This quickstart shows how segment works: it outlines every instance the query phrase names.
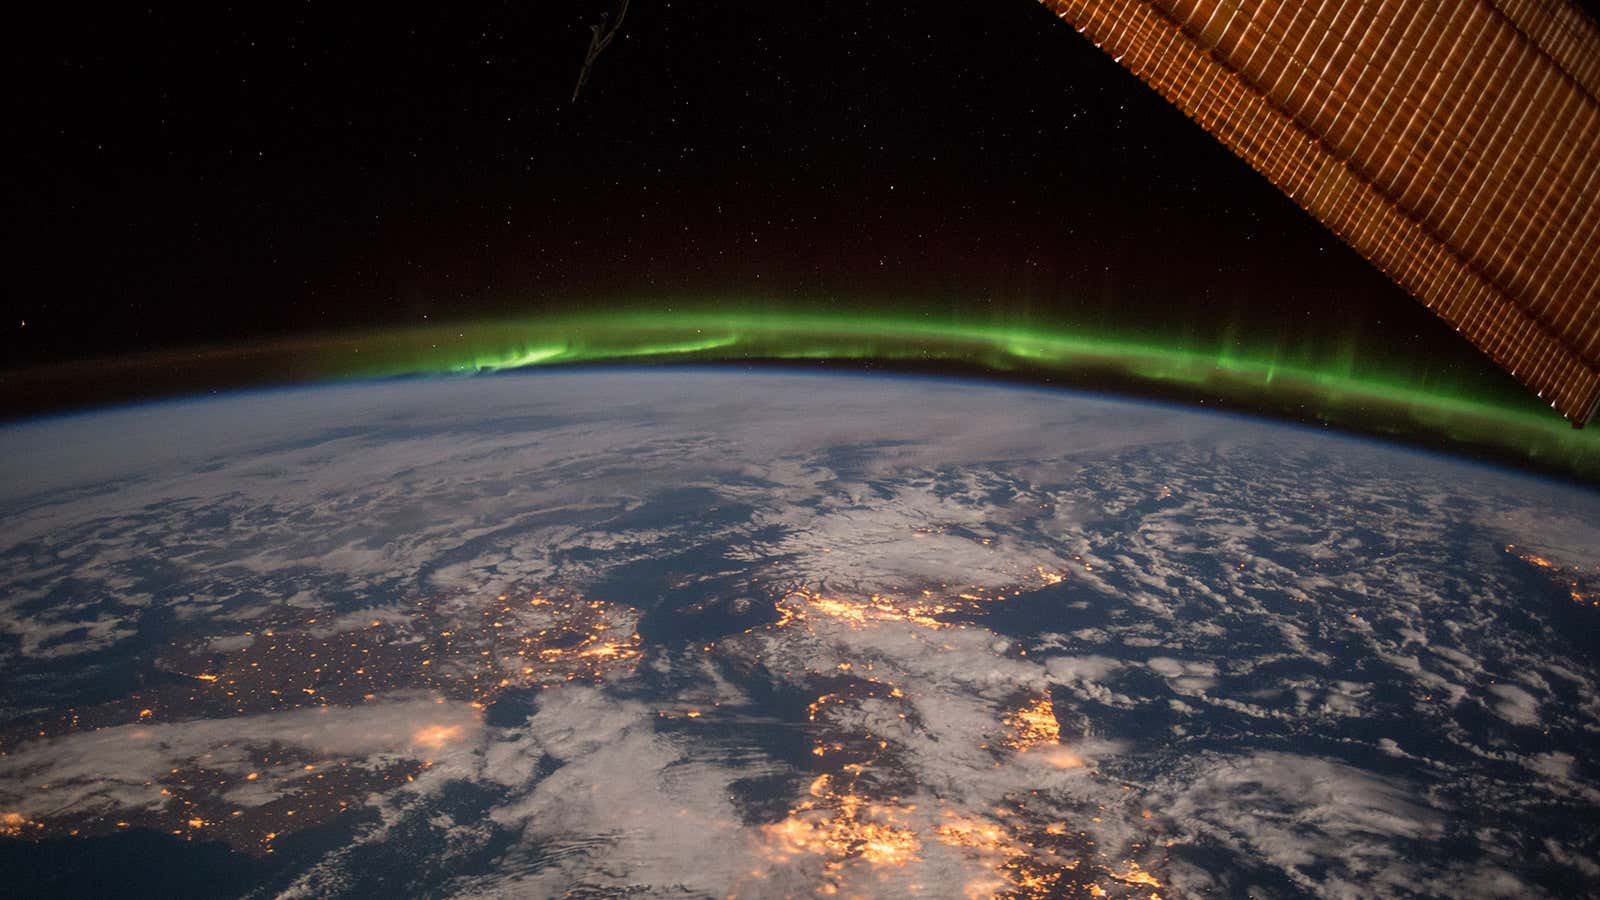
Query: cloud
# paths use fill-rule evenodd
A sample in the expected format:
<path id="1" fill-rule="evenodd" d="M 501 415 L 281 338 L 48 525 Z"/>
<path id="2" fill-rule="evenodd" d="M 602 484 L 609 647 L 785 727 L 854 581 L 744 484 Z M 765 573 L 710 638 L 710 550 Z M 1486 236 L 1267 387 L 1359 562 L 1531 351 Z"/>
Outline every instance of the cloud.
<path id="1" fill-rule="evenodd" d="M 1283 872 L 1303 888 L 1325 895 L 1357 891 L 1377 878 L 1421 888 L 1427 884 L 1428 869 L 1415 865 L 1397 842 L 1436 839 L 1444 834 L 1444 819 L 1399 784 L 1330 760 L 1279 753 L 1206 759 L 1180 781 L 1168 783 L 1158 804 L 1191 841 L 1208 838 L 1242 846 Z"/>
<path id="2" fill-rule="evenodd" d="M 1536 725 L 1539 721 L 1539 701 L 1532 694 L 1520 687 L 1508 684 L 1494 684 L 1487 688 L 1488 693 L 1498 698 L 1500 702 L 1493 704 L 1494 711 L 1507 721 L 1517 725 Z"/>
<path id="3" fill-rule="evenodd" d="M 161 774 L 202 763 L 227 779 L 227 800 L 258 810 L 299 788 L 295 766 L 336 759 L 363 771 L 430 762 L 371 791 L 381 822 L 357 840 L 379 845 L 418 816 L 439 819 L 441 861 L 493 830 L 511 847 L 453 890 L 483 893 L 800 891 L 829 876 L 842 888 L 908 893 L 914 884 L 998 887 L 1041 846 L 1067 859 L 1094 841 L 1078 872 L 1125 886 L 1170 875 L 1179 892 L 1238 888 L 1205 853 L 1324 896 L 1529 890 L 1521 848 L 1555 802 L 1593 803 L 1593 774 L 1579 750 L 1600 728 L 1590 666 L 1524 595 L 1502 546 L 1514 541 L 1579 558 L 1600 506 L 1593 497 L 1355 440 L 1160 407 L 957 384 L 682 372 L 667 378 L 599 373 L 339 388 L 153 407 L 0 430 L 1 626 L 15 642 L 0 667 L 71 665 L 91 652 L 162 654 L 128 640 L 154 621 L 221 654 L 242 649 L 240 633 L 288 612 L 318 616 L 319 635 L 344 635 L 422 599 L 446 618 L 511 588 L 611 586 L 647 623 L 665 620 L 656 583 L 618 575 L 667 566 L 661 581 L 686 590 L 713 573 L 759 604 L 778 602 L 786 624 L 688 646 L 648 645 L 640 671 L 598 686 L 565 684 L 538 693 L 527 722 L 485 726 L 480 709 L 401 691 L 350 708 L 106 728 L 21 747 L 0 762 L 0 800 L 29 818 L 76 810 L 135 811 L 162 804 Z M 437 811 L 451 784 L 482 785 L 493 799 L 474 823 Z M 308 895 L 345 881 L 358 856 L 329 854 L 296 888 Z M 1548 863 L 1579 872 L 1591 834 L 1553 836 Z M 1450 828 L 1473 828 L 1483 865 L 1443 864 Z M 835 851 L 828 837 L 883 838 L 884 865 Z M 1014 725 L 1043 703 L 1060 734 L 1020 740 Z M 276 740 L 312 761 L 263 766 L 250 748 Z M 754 778 L 771 794 L 757 816 L 739 784 Z M 1529 724 L 1551 731 L 1537 754 L 1519 745 Z M 18 679 L 36 709 L 61 698 Z M 1462 715 L 1481 699 L 1496 716 Z"/>
<path id="4" fill-rule="evenodd" d="M 313 767 L 336 761 L 364 767 L 381 767 L 386 761 L 403 758 L 429 763 L 429 778 L 470 777 L 478 770 L 472 752 L 482 744 L 481 712 L 466 704 L 400 693 L 354 708 L 319 707 L 273 714 L 101 728 L 21 745 L 0 760 L 0 806 L 34 819 L 162 810 L 172 802 L 163 776 L 197 769 L 214 774 L 229 803 L 256 806 L 301 787 Z M 263 765 L 262 755 L 278 761 Z"/>

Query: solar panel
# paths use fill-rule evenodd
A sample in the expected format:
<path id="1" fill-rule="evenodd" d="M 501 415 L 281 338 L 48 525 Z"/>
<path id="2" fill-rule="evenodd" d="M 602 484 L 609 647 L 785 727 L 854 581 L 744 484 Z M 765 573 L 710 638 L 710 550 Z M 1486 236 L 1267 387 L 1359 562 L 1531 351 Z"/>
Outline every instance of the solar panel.
<path id="1" fill-rule="evenodd" d="M 1600 401 L 1600 100 L 1600 32 L 1584 13 L 1562 0 L 1041 0 L 1051 9 L 1190 117 L 1577 426 L 1589 421 Z"/>

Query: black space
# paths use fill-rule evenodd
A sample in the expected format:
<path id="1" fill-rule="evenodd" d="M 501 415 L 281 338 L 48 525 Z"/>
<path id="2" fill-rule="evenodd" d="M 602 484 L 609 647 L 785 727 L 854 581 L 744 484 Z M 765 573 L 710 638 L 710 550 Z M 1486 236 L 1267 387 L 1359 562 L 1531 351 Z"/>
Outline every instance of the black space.
<path id="1" fill-rule="evenodd" d="M 1457 337 L 1192 124 L 1033 0 L 914 4 L 850 1 L 777 6 L 738 0 L 637 0 L 576 104 L 569 101 L 593 24 L 611 7 L 609 0 L 525 1 L 415 8 L 298 3 L 97 9 L 63 6 L 45 22 L 11 34 L 14 162 L 4 239 L 12 260 L 3 354 L 8 366 L 327 330 L 512 315 L 579 304 L 739 298 L 851 310 L 870 303 L 1096 323 L 1189 336 L 1344 344 L 1384 357 L 1430 356 L 1444 366 L 1487 367 Z"/>

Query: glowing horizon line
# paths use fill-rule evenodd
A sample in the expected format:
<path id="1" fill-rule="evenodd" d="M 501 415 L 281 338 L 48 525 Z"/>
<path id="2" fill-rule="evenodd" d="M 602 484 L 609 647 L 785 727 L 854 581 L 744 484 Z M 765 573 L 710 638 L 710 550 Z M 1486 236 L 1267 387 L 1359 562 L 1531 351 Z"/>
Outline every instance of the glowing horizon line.
<path id="1" fill-rule="evenodd" d="M 838 313 L 803 310 L 740 310 L 732 300 L 719 309 L 690 305 L 646 311 L 621 309 L 305 335 L 252 344 L 178 350 L 13 374 L 9 389 L 18 396 L 48 395 L 52 386 L 75 378 L 90 386 L 119 380 L 136 384 L 145 371 L 174 371 L 185 386 L 281 384 L 422 375 L 451 376 L 570 365 L 834 361 L 950 369 L 1127 396 L 1162 396 L 1204 408 L 1210 401 L 1265 417 L 1295 420 L 1450 449 L 1469 456 L 1494 456 L 1600 484 L 1600 433 L 1579 431 L 1494 371 L 1444 361 L 1362 356 L 1349 338 L 1319 356 L 1307 342 L 1243 345 L 1230 330 L 1217 339 L 1139 334 L 1094 326 L 1008 321 L 964 321 L 874 308 Z"/>
<path id="2" fill-rule="evenodd" d="M 454 331 L 458 340 L 470 341 L 467 332 L 548 330 L 556 333 L 538 343 L 525 338 L 499 350 L 470 349 L 470 360 L 441 362 L 419 359 L 397 365 L 357 365 L 349 377 L 507 371 L 519 368 L 693 354 L 751 345 L 750 334 L 769 339 L 806 336 L 819 345 L 802 351 L 762 347 L 759 353 L 715 355 L 707 359 L 872 359 L 875 354 L 844 351 L 831 344 L 852 333 L 860 340 L 910 340 L 933 337 L 971 342 L 1018 360 L 1024 369 L 1080 361 L 1126 362 L 1132 360 L 1176 362 L 1186 369 L 1211 369 L 1236 377 L 1256 376 L 1261 387 L 1283 378 L 1350 393 L 1397 396 L 1435 406 L 1497 413 L 1565 426 L 1564 419 L 1542 413 L 1542 404 L 1516 404 L 1497 398 L 1468 398 L 1411 384 L 1405 376 L 1379 369 L 1364 374 L 1334 373 L 1317 367 L 1240 351 L 1190 349 L 1173 341 L 1124 335 L 1098 336 L 1052 327 L 944 323 L 880 314 L 852 318 L 871 323 L 871 330 L 842 326 L 838 318 L 812 313 L 701 313 L 693 310 L 663 314 L 624 312 L 494 320 L 449 325 L 405 326 L 366 333 L 368 339 L 410 337 L 434 330 Z M 641 331 L 697 333 L 696 340 L 636 345 L 616 341 L 617 328 Z M 971 360 L 972 354 L 925 348 L 922 354 L 896 354 L 895 359 L 923 357 L 931 362 Z M 1131 372 L 1138 380 L 1164 381 L 1169 374 Z M 1192 383 L 1204 381 L 1202 377 L 1180 379 Z M 344 341 L 366 343 L 346 334 Z M 448 358 L 450 349 L 437 348 Z"/>

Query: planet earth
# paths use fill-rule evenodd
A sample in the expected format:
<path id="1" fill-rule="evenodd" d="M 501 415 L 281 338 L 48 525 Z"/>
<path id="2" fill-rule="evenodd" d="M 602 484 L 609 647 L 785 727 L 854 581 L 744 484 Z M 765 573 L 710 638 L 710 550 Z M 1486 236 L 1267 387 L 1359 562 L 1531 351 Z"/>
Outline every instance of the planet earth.
<path id="1" fill-rule="evenodd" d="M 18 422 L 0 429 L 0 862 L 7 895 L 392 896 L 1467 897 L 1595 896 L 1600 882 L 1600 492 L 1404 446 L 1238 415 L 1073 392 L 920 377 L 652 367 L 385 381 L 223 395 Z"/>

